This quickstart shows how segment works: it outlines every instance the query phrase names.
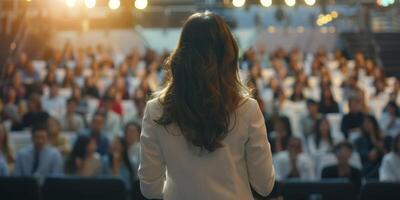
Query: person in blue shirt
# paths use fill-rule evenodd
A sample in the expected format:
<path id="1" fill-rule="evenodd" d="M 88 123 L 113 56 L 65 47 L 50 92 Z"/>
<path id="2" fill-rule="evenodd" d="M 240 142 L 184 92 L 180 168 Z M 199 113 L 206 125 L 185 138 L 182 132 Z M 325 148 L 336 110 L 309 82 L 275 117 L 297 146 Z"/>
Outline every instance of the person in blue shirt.
<path id="1" fill-rule="evenodd" d="M 89 129 L 87 129 L 80 133 L 80 135 L 83 135 L 88 136 L 95 139 L 97 144 L 97 152 L 102 156 L 106 155 L 108 152 L 109 145 L 109 141 L 105 133 L 104 135 L 103 130 L 105 123 L 105 115 L 101 112 L 96 112 L 93 117 Z"/>
<path id="2" fill-rule="evenodd" d="M 7 163 L 3 155 L 1 153 L 0 156 L 0 177 L 3 176 L 7 176 L 8 174 L 8 168 Z"/>
<path id="3" fill-rule="evenodd" d="M 15 168 L 14 175 L 19 176 L 46 176 L 63 175 L 63 162 L 62 157 L 59 151 L 48 143 L 48 132 L 46 128 L 45 123 L 37 126 L 33 127 L 32 132 L 32 144 L 29 145 L 23 148 L 17 153 L 16 158 Z"/>

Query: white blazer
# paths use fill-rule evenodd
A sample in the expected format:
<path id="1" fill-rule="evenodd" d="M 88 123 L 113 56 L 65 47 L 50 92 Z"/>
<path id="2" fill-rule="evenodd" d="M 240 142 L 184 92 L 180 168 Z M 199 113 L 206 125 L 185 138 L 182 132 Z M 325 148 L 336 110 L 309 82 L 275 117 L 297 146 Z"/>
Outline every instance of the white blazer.
<path id="1" fill-rule="evenodd" d="M 176 125 L 161 126 L 153 121 L 162 115 L 162 106 L 156 98 L 147 103 L 143 120 L 141 138 L 141 149 L 140 164 L 138 172 L 141 190 L 144 196 L 151 199 L 180 200 L 253 200 L 250 184 L 255 191 L 264 196 L 270 193 L 274 185 L 275 177 L 270 146 L 266 136 L 267 133 L 263 116 L 256 100 L 248 98 L 242 102 L 240 106 L 231 116 L 231 127 L 236 123 L 223 141 L 223 147 L 211 153 L 202 152 L 187 142 Z"/>

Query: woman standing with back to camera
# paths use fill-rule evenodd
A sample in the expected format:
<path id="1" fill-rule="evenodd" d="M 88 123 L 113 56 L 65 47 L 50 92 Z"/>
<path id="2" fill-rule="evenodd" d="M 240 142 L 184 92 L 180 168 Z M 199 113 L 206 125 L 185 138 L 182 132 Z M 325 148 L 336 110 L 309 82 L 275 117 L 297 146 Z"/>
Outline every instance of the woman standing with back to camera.
<path id="1" fill-rule="evenodd" d="M 178 45 L 166 62 L 168 79 L 166 87 L 158 93 L 148 102 L 145 110 L 141 140 L 141 159 L 138 173 L 142 193 L 148 198 L 170 200 L 247 200 L 252 199 L 251 187 L 259 194 L 266 196 L 270 193 L 274 185 L 275 177 L 270 146 L 267 140 L 264 119 L 256 100 L 249 98 L 249 92 L 241 83 L 238 77 L 238 47 L 226 23 L 219 16 L 209 12 L 192 14 L 184 24 Z"/>

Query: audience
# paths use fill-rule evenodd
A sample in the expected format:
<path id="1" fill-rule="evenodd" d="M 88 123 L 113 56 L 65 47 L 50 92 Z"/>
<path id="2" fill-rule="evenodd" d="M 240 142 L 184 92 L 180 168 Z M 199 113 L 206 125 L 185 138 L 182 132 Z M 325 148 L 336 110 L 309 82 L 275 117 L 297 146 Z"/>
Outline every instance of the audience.
<path id="1" fill-rule="evenodd" d="M 31 127 L 38 126 L 43 123 L 46 122 L 49 117 L 48 113 L 42 110 L 42 106 L 39 94 L 33 94 L 29 97 L 28 106 L 28 111 L 22 118 L 22 122 L 14 128 L 16 129 L 14 130 L 20 130 Z"/>
<path id="2" fill-rule="evenodd" d="M 67 100 L 66 111 L 65 116 L 64 114 L 62 118 L 60 118 L 61 129 L 62 131 L 73 132 L 77 132 L 81 130 L 85 127 L 85 123 L 83 118 L 81 114 L 78 114 L 77 109 L 77 105 L 78 103 L 76 99 L 72 98 L 71 98 Z"/>
<path id="3" fill-rule="evenodd" d="M 272 119 L 274 124 L 273 131 L 270 132 L 268 136 L 269 136 L 269 139 L 271 147 L 272 153 L 277 153 L 286 150 L 289 140 L 290 139 L 292 135 L 290 127 L 285 123 L 287 118 L 279 116 L 277 116 Z"/>
<path id="4" fill-rule="evenodd" d="M 17 176 L 42 176 L 59 175 L 63 174 L 63 161 L 61 155 L 56 148 L 52 147 L 48 144 L 49 133 L 43 124 L 34 126 L 31 132 L 32 134 L 32 144 L 27 146 L 17 152 L 16 161 L 14 174 Z"/>
<path id="5" fill-rule="evenodd" d="M 316 123 L 321 117 L 321 116 L 318 110 L 318 103 L 313 100 L 309 99 L 308 101 L 307 99 L 307 106 L 308 114 L 301 119 L 300 121 L 302 127 L 302 131 L 305 138 L 307 138 L 313 134 L 315 129 Z"/>
<path id="6" fill-rule="evenodd" d="M 321 94 L 319 106 L 319 112 L 323 114 L 338 113 L 339 113 L 339 106 L 337 102 L 335 100 L 332 93 L 331 89 L 327 86 L 321 88 Z"/>
<path id="7" fill-rule="evenodd" d="M 275 155 L 273 159 L 276 172 L 276 178 L 278 181 L 282 181 L 286 180 L 290 178 L 297 178 L 303 180 L 315 180 L 315 173 L 313 160 L 305 153 L 303 152 L 302 147 L 302 143 L 301 139 L 297 138 L 291 138 L 289 141 L 288 146 L 286 151 L 280 152 Z"/>
<path id="8" fill-rule="evenodd" d="M 57 84 L 54 84 L 50 86 L 48 96 L 44 96 L 41 101 L 43 106 L 43 110 L 50 114 L 50 115 L 54 117 L 59 118 L 65 114 L 65 98 L 61 97 L 59 93 L 59 88 Z"/>
<path id="9" fill-rule="evenodd" d="M 141 128 L 139 124 L 134 122 L 130 122 L 125 126 L 124 133 L 124 138 L 127 144 L 128 151 L 128 155 L 135 173 L 136 172 L 139 166 L 140 144 L 140 138 Z"/>
<path id="10" fill-rule="evenodd" d="M 360 154 L 363 166 L 363 175 L 367 178 L 378 178 L 378 171 L 382 158 L 386 151 L 384 147 L 383 139 L 376 119 L 372 116 L 364 116 L 362 123 L 362 127 L 361 129 L 362 133 L 361 137 L 357 138 L 354 143 L 357 150 Z"/>
<path id="11" fill-rule="evenodd" d="M 5 176 L 7 176 L 9 172 L 8 173 L 8 168 L 6 160 L 3 155 L 4 154 L 0 154 L 0 177 Z"/>
<path id="12" fill-rule="evenodd" d="M 103 160 L 103 170 L 105 175 L 109 175 L 117 177 L 122 179 L 128 188 L 130 188 L 133 180 L 133 178 L 137 176 L 135 172 L 129 157 L 128 151 L 128 147 L 127 143 L 124 138 L 118 137 L 113 140 L 113 141 L 110 147 L 110 150 L 108 156 L 105 156 Z"/>
<path id="13" fill-rule="evenodd" d="M 400 112 L 399 108 L 395 102 L 394 101 L 390 101 L 386 107 L 387 111 L 382 114 L 380 121 L 380 125 L 383 131 L 385 136 L 388 136 L 393 138 L 397 136 L 399 134 L 400 130 L 400 116 L 399 112 Z"/>
<path id="14" fill-rule="evenodd" d="M 349 141 L 353 141 L 355 138 L 360 136 L 360 133 L 364 115 L 362 109 L 362 105 L 359 98 L 354 97 L 349 100 L 349 113 L 343 116 L 341 124 L 341 130 L 345 137 L 345 138 L 351 140 Z"/>
<path id="15" fill-rule="evenodd" d="M 324 168 L 322 172 L 322 179 L 331 178 L 348 178 L 353 184 L 357 190 L 359 190 L 361 185 L 361 171 L 354 167 L 349 162 L 352 156 L 353 150 L 353 148 L 351 144 L 347 142 L 341 142 L 335 146 L 334 150 L 338 163 L 335 165 Z"/>
<path id="16" fill-rule="evenodd" d="M 94 114 L 94 115 L 89 129 L 84 130 L 81 134 L 92 138 L 96 141 L 97 145 L 97 149 L 96 151 L 102 156 L 107 154 L 108 152 L 109 140 L 107 136 L 103 133 L 103 130 L 105 122 L 105 117 L 103 113 L 99 112 L 98 112 Z"/>
<path id="17" fill-rule="evenodd" d="M 71 175 L 86 176 L 90 177 L 91 176 L 98 176 L 101 172 L 101 159 L 100 154 L 96 153 L 97 147 L 96 139 L 86 136 L 78 136 L 78 137 L 74 145 L 71 153 L 68 157 L 66 161 L 66 173 Z"/>
<path id="18" fill-rule="evenodd" d="M 149 48 L 143 53 L 136 49 L 119 61 L 115 57 L 116 53 L 100 45 L 96 48 L 83 48 L 76 51 L 69 42 L 62 50 L 50 50 L 49 56 L 42 60 L 46 62 L 45 70 L 38 72 L 35 65 L 26 53 L 21 53 L 16 63 L 10 62 L 2 68 L 0 92 L 0 176 L 8 174 L 24 175 L 61 175 L 64 164 L 60 155 L 66 157 L 65 172 L 70 175 L 87 176 L 109 175 L 122 178 L 129 188 L 136 174 L 139 163 L 140 124 L 133 123 L 141 121 L 148 97 L 164 83 L 164 73 L 161 69 L 165 55 L 159 55 Z M 381 181 L 398 181 L 396 164 L 398 157 L 400 126 L 398 104 L 400 100 L 400 82 L 398 78 L 389 80 L 373 60 L 358 52 L 355 61 L 355 67 L 351 67 L 353 62 L 349 60 L 338 50 L 332 55 L 322 48 L 313 55 L 304 53 L 295 48 L 286 52 L 282 47 L 269 54 L 253 47 L 246 50 L 240 64 L 240 77 L 250 77 L 246 80 L 254 89 L 254 94 L 265 116 L 269 139 L 274 156 L 275 166 L 278 180 L 286 180 L 290 178 L 298 178 L 302 180 L 314 180 L 320 175 L 325 178 L 347 177 L 359 188 L 361 176 L 366 179 L 377 178 L 379 172 Z M 31 131 L 33 144 L 26 146 L 16 145 L 18 152 L 14 163 L 13 144 L 15 131 Z M 385 145 L 394 138 L 397 142 L 390 153 Z M 345 143 L 341 143 L 332 151 L 335 144 L 344 137 Z M 364 117 L 368 112 L 374 117 Z M 379 119 L 380 131 L 375 119 Z M 47 123 L 47 127 L 41 127 L 43 123 Z"/>
<path id="19" fill-rule="evenodd" d="M 400 168 L 399 170 L 400 162 L 400 134 L 398 134 L 393 141 L 392 151 L 384 156 L 381 167 L 380 166 L 379 173 L 379 180 L 381 181 L 400 182 Z"/>
<path id="20" fill-rule="evenodd" d="M 61 134 L 61 126 L 59 122 L 56 118 L 52 117 L 49 117 L 47 121 L 47 130 L 49 134 L 49 144 L 58 149 L 59 152 L 64 156 L 68 155 L 70 150 L 69 146 L 69 142 L 65 135 Z"/>
<path id="21" fill-rule="evenodd" d="M 120 131 L 121 123 L 120 116 L 115 112 L 113 108 L 115 104 L 114 103 L 114 99 L 110 96 L 105 96 L 103 99 L 103 101 L 100 109 L 104 112 L 105 116 L 105 126 L 103 129 L 106 134 L 107 132 L 107 136 L 110 140 L 111 139 L 118 135 Z"/>
<path id="22" fill-rule="evenodd" d="M 322 117 L 316 122 L 314 130 L 314 134 L 310 136 L 307 140 L 307 144 L 310 156 L 312 156 L 318 163 L 321 158 L 321 156 L 323 156 L 327 153 L 332 150 L 334 143 L 333 138 L 331 134 L 331 130 L 329 122 L 326 117 Z"/>
<path id="23" fill-rule="evenodd" d="M 9 135 L 4 125 L 0 124 L 0 177 L 2 174 L 4 175 L 8 173 L 8 169 L 10 169 L 11 168 L 13 163 L 14 163 L 14 152 L 9 140 Z"/>

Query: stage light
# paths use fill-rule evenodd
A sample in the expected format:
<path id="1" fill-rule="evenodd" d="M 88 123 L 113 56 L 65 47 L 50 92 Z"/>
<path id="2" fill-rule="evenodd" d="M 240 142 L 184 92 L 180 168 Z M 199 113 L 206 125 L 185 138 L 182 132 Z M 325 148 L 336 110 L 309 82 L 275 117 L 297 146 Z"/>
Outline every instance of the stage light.
<path id="1" fill-rule="evenodd" d="M 337 11 L 332 11 L 330 14 L 333 19 L 338 18 L 339 15 Z"/>
<path id="2" fill-rule="evenodd" d="M 31 2 L 33 0 L 26 0 L 27 2 Z"/>
<path id="3" fill-rule="evenodd" d="M 325 16 L 325 20 L 327 24 L 328 23 L 332 21 L 333 20 L 332 16 L 328 14 L 328 15 Z"/>
<path id="4" fill-rule="evenodd" d="M 90 9 L 95 7 L 96 5 L 96 0 L 85 0 L 84 3 L 86 7 Z"/>
<path id="5" fill-rule="evenodd" d="M 315 5 L 316 1 L 317 0 L 305 0 L 305 3 L 310 6 L 311 6 Z"/>
<path id="6" fill-rule="evenodd" d="M 119 8 L 120 6 L 120 0 L 109 0 L 109 4 L 108 4 L 110 9 L 115 10 Z"/>
<path id="7" fill-rule="evenodd" d="M 296 0 L 285 0 L 286 5 L 291 7 L 295 6 L 296 2 Z"/>
<path id="8" fill-rule="evenodd" d="M 76 6 L 77 2 L 77 0 L 65 0 L 66 5 L 71 8 Z"/>
<path id="9" fill-rule="evenodd" d="M 270 7 L 272 4 L 272 0 L 260 0 L 260 4 L 265 7 Z"/>
<path id="10" fill-rule="evenodd" d="M 141 10 L 146 8 L 148 4 L 148 0 L 135 0 L 135 6 L 136 8 Z"/>
<path id="11" fill-rule="evenodd" d="M 247 0 L 233 0 L 232 2 L 233 6 L 238 7 L 243 7 L 245 5 L 246 1 Z"/>

